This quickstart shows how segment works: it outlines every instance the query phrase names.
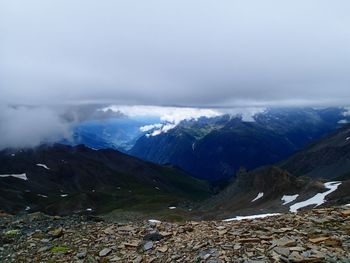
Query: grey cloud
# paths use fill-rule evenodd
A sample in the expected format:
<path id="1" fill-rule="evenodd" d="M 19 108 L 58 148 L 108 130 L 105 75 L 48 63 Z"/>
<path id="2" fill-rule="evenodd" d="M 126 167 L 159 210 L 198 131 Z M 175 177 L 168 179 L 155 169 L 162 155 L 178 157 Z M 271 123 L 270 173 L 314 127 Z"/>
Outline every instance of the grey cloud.
<path id="1" fill-rule="evenodd" d="M 61 119 L 57 113 L 51 109 L 43 107 L 11 106 L 7 107 L 0 105 L 0 132 L 1 136 L 0 143 L 0 149 L 10 147 L 31 147 L 36 146 L 42 143 L 49 143 L 65 138 L 69 139 L 71 135 L 70 131 L 71 129 L 71 124 Z"/>
<path id="2" fill-rule="evenodd" d="M 344 0 L 333 2 L 319 0 L 303 1 L 154 1 L 38 1 L 12 1 L 2 1 L 0 8 L 1 55 L 0 72 L 2 100 L 8 103 L 47 104 L 99 102 L 103 103 L 194 106 L 276 105 L 292 104 L 317 105 L 346 104 L 349 99 L 350 31 L 349 2 Z"/>
<path id="3" fill-rule="evenodd" d="M 0 105 L 0 149 L 11 147 L 17 148 L 26 147 L 34 147 L 44 143 L 50 143 L 57 142 L 63 139 L 72 140 L 72 131 L 75 125 L 88 120 L 102 120 L 110 118 L 124 118 L 128 117 L 120 112 L 116 112 L 109 110 L 104 111 L 100 110 L 103 105 L 91 105 L 69 106 L 65 105 L 45 106 L 34 106 Z"/>
<path id="4" fill-rule="evenodd" d="M 90 120 L 102 120 L 112 118 L 127 118 L 127 115 L 117 111 L 107 110 L 100 110 L 106 105 L 94 104 L 83 104 L 85 105 L 56 106 L 56 108 L 60 109 L 59 114 L 60 112 L 60 117 L 64 119 L 65 121 L 73 123 L 77 123 Z"/>

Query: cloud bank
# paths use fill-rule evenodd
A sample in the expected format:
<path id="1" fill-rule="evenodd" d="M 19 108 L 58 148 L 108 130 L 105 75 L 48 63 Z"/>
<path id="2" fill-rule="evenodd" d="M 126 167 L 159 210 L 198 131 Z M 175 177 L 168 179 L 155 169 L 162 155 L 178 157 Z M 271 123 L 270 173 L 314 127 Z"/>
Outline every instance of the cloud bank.
<path id="1" fill-rule="evenodd" d="M 53 142 L 57 141 L 63 138 L 69 139 L 71 135 L 70 130 L 70 124 L 66 122 L 58 116 L 57 112 L 47 108 L 19 107 L 0 107 L 0 132 L 1 136 L 0 143 L 0 149 L 10 147 L 33 147 L 42 143 Z"/>
<path id="2" fill-rule="evenodd" d="M 26 1 L 13 0 L 0 2 L 0 57 L 1 100 L 14 104 L 107 103 L 137 105 L 168 105 L 206 107 L 219 106 L 324 105 L 347 104 L 349 100 L 350 66 L 350 17 L 348 13 L 350 2 L 346 0 L 331 2 L 322 0 L 268 1 L 253 0 L 247 1 L 224 0 L 219 2 L 202 0 L 198 1 L 120 1 L 104 0 L 100 1 L 80 0 Z"/>

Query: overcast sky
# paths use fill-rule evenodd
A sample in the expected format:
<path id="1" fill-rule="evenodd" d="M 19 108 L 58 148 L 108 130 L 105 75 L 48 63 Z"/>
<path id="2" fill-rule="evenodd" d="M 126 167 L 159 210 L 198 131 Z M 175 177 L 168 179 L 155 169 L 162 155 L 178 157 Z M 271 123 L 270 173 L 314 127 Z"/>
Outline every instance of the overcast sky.
<path id="1" fill-rule="evenodd" d="M 295 0 L 291 1 L 237 1 L 231 0 L 223 1 L 162 1 L 125 1 L 53 0 L 49 1 L 35 0 L 27 1 L 5 0 L 0 2 L 0 64 L 1 100 L 7 103 L 34 104 L 97 102 L 113 102 L 119 104 L 179 105 L 186 106 L 216 106 L 294 104 L 344 104 L 350 97 L 350 28 L 350 1 Z"/>
<path id="2" fill-rule="evenodd" d="M 350 98 L 350 0 L 329 1 L 315 0 L 271 1 L 267 0 L 245 1 L 226 0 L 215 1 L 161 0 L 157 1 L 55 0 L 46 1 L 38 0 L 2 0 L 0 6 L 0 129 L 2 141 L 19 141 L 13 134 L 22 136 L 23 132 L 13 133 L 29 123 L 38 126 L 33 134 L 40 134 L 41 123 L 52 124 L 53 132 L 44 127 L 42 133 L 56 138 L 58 129 L 64 135 L 70 130 L 64 124 L 68 122 L 67 117 L 85 118 L 96 113 L 86 108 L 80 111 L 84 116 L 67 115 L 67 109 L 61 109 L 62 105 L 69 105 L 69 110 L 77 105 L 89 103 L 124 105 L 171 105 L 193 107 L 234 107 L 322 105 L 347 105 Z M 24 108 L 17 105 L 34 105 L 38 107 Z"/>

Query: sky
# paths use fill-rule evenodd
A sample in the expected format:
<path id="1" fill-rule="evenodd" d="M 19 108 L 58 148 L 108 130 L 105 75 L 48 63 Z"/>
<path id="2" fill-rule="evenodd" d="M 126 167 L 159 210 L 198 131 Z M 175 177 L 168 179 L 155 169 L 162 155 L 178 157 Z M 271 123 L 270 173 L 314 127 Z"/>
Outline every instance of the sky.
<path id="1" fill-rule="evenodd" d="M 15 131 L 22 118 L 31 120 L 39 125 L 44 120 L 53 126 L 71 124 L 64 116 L 70 115 L 73 108 L 80 114 L 77 105 L 108 105 L 143 105 L 193 107 L 210 109 L 220 107 L 304 106 L 345 105 L 349 102 L 350 64 L 350 2 L 346 0 L 330 1 L 317 0 L 271 1 L 249 0 L 195 1 L 162 1 L 72 0 L 31 1 L 5 0 L 0 3 L 0 126 L 7 126 L 11 118 Z"/>

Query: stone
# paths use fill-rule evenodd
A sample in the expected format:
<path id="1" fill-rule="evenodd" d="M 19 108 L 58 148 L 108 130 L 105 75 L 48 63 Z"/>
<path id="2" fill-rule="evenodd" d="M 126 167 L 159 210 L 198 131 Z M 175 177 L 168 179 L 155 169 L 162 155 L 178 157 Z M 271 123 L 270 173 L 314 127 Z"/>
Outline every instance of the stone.
<path id="1" fill-rule="evenodd" d="M 58 238 L 62 236 L 63 234 L 63 228 L 61 227 L 57 228 L 54 228 L 47 233 L 53 238 Z"/>
<path id="2" fill-rule="evenodd" d="M 103 230 L 104 233 L 106 234 L 110 234 L 110 235 L 114 234 L 115 230 L 114 232 L 114 227 L 112 226 L 110 227 L 109 227 Z"/>
<path id="3" fill-rule="evenodd" d="M 38 251 L 38 253 L 41 253 L 49 250 L 53 247 L 51 246 L 43 246 L 45 247 L 41 247 Z"/>
<path id="4" fill-rule="evenodd" d="M 331 238 L 329 237 L 318 237 L 314 238 L 310 238 L 309 241 L 313 243 L 319 243 L 327 240 Z"/>
<path id="5" fill-rule="evenodd" d="M 237 242 L 242 243 L 251 243 L 251 242 L 253 243 L 260 242 L 260 239 L 258 238 L 240 238 L 242 239 L 238 239 Z"/>
<path id="6" fill-rule="evenodd" d="M 288 258 L 290 261 L 297 262 L 302 262 L 304 259 L 304 257 L 300 255 L 297 251 L 293 251 L 289 256 Z"/>
<path id="7" fill-rule="evenodd" d="M 146 242 L 143 246 L 144 251 L 147 251 L 153 248 L 153 242 L 151 241 L 147 241 L 149 242 Z"/>
<path id="8" fill-rule="evenodd" d="M 105 248 L 99 252 L 99 256 L 102 257 L 104 257 L 108 255 L 112 250 L 111 248 Z"/>
<path id="9" fill-rule="evenodd" d="M 130 241 L 132 242 L 124 243 L 122 244 L 126 247 L 138 247 L 139 246 L 139 242 L 137 241 Z"/>
<path id="10" fill-rule="evenodd" d="M 130 232 L 135 230 L 135 228 L 131 226 L 120 226 L 122 227 L 118 227 L 118 231 L 121 231 Z"/>
<path id="11" fill-rule="evenodd" d="M 287 238 L 288 237 L 283 237 L 283 238 L 275 240 L 272 241 L 273 245 L 281 247 L 292 246 L 294 246 L 296 244 L 295 240 Z"/>
<path id="12" fill-rule="evenodd" d="M 347 209 L 341 212 L 342 216 L 350 216 L 350 209 Z"/>
<path id="13" fill-rule="evenodd" d="M 87 253 L 85 252 L 80 252 L 76 254 L 76 256 L 78 259 L 82 259 L 86 257 Z"/>
<path id="14" fill-rule="evenodd" d="M 164 237 L 168 237 L 172 235 L 172 233 L 170 232 L 162 231 L 158 233 Z"/>
<path id="15" fill-rule="evenodd" d="M 221 237 L 222 236 L 226 234 L 227 234 L 228 230 L 219 230 L 218 233 Z"/>
<path id="16" fill-rule="evenodd" d="M 168 250 L 168 246 L 166 245 L 164 246 L 162 246 L 157 249 L 159 251 L 163 253 L 167 252 Z"/>
<path id="17" fill-rule="evenodd" d="M 46 236 L 45 235 L 42 231 L 35 231 L 35 232 L 31 234 L 32 239 L 33 238 L 42 239 Z"/>
<path id="18" fill-rule="evenodd" d="M 143 240 L 148 241 L 159 241 L 164 237 L 159 233 L 152 233 L 145 235 L 143 238 Z"/>
<path id="19" fill-rule="evenodd" d="M 272 250 L 275 250 L 273 251 L 280 255 L 287 257 L 289 256 L 290 252 L 289 248 L 285 247 L 276 247 Z"/>
<path id="20" fill-rule="evenodd" d="M 289 247 L 290 250 L 293 251 L 301 252 L 305 250 L 305 248 L 301 247 Z"/>
<path id="21" fill-rule="evenodd" d="M 40 240 L 42 241 L 40 242 L 45 243 L 49 243 L 50 241 L 50 239 L 47 239 L 45 238 Z"/>

